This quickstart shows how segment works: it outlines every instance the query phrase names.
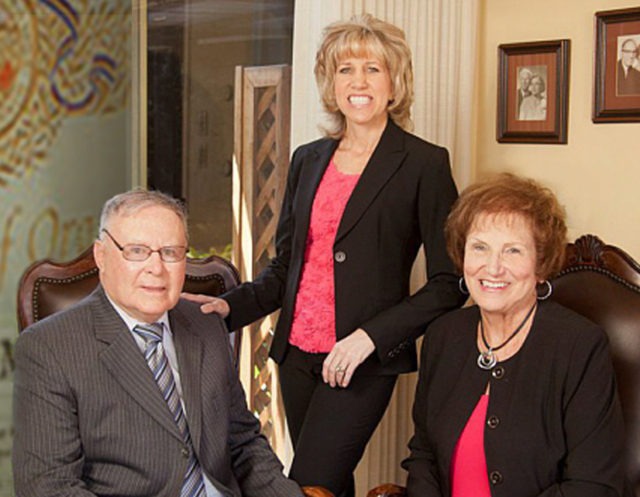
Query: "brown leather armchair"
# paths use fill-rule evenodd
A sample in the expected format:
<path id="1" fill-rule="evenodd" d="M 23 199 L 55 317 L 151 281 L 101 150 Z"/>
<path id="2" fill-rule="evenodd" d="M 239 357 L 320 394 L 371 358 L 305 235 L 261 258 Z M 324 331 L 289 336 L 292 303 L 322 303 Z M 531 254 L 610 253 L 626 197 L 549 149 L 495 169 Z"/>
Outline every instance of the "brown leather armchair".
<path id="1" fill-rule="evenodd" d="M 587 317 L 604 328 L 609 338 L 611 350 L 626 427 L 627 440 L 626 449 L 627 477 L 636 496 L 640 496 L 640 266 L 629 254 L 614 246 L 604 244 L 597 236 L 585 235 L 567 245 L 563 268 L 552 281 L 553 289 L 551 299 Z M 406 497 L 406 489 L 396 485 L 382 485 L 371 490 L 366 497 Z"/>
<path id="2" fill-rule="evenodd" d="M 27 268 L 23 274 L 19 283 L 17 301 L 18 327 L 20 332 L 31 324 L 47 316 L 64 309 L 85 297 L 95 289 L 98 283 L 98 272 L 93 255 L 93 249 L 91 246 L 73 260 L 66 262 L 59 262 L 48 259 L 37 261 Z M 239 284 L 239 275 L 237 269 L 226 259 L 216 256 L 210 256 L 202 259 L 187 259 L 186 277 L 183 289 L 189 292 L 216 296 Z M 231 339 L 237 362 L 240 347 L 240 333 L 233 333 Z"/>
<path id="3" fill-rule="evenodd" d="M 60 311 L 88 295 L 98 285 L 98 270 L 94 261 L 92 246 L 70 262 L 56 262 L 48 259 L 35 262 L 24 272 L 19 283 L 17 308 L 19 329 L 21 331 L 31 324 L 55 312 Z M 187 259 L 186 276 L 184 290 L 193 293 L 199 293 L 216 296 L 239 284 L 238 270 L 229 261 L 217 256 L 211 256 L 203 259 Z"/>
<path id="4" fill-rule="evenodd" d="M 367 493 L 367 497 L 406 497 L 407 493 L 405 488 L 401 486 L 393 484 L 383 484 L 371 490 Z"/>
<path id="5" fill-rule="evenodd" d="M 98 272 L 91 247 L 70 262 L 57 262 L 50 260 L 44 260 L 33 263 L 23 274 L 19 283 L 17 308 L 19 331 L 23 330 L 31 324 L 71 305 L 85 297 L 95 289 L 98 283 Z M 237 269 L 228 260 L 214 255 L 203 259 L 187 259 L 186 277 L 183 290 L 187 292 L 217 296 L 239 284 L 239 277 Z M 306 497 L 333 497 L 332 493 L 322 487 L 302 487 Z M 234 332 L 232 341 L 236 362 L 240 351 L 240 332 Z"/>
<path id="6" fill-rule="evenodd" d="M 609 338 L 613 363 L 618 383 L 618 387 L 626 429 L 626 455 L 627 477 L 636 496 L 640 496 L 640 266 L 629 254 L 614 246 L 604 244 L 598 237 L 586 234 L 567 246 L 564 267 L 552 282 L 554 289 L 552 299 L 592 320 L 604 328 Z"/>

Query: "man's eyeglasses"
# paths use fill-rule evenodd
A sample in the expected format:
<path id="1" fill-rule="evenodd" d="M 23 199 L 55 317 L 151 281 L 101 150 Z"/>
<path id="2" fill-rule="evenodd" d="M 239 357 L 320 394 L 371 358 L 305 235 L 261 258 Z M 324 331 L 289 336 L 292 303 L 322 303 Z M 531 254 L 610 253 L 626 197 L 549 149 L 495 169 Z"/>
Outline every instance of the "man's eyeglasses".
<path id="1" fill-rule="evenodd" d="M 128 261 L 139 262 L 147 260 L 154 251 L 158 253 L 162 261 L 169 263 L 174 263 L 182 261 L 186 257 L 187 247 L 181 246 L 168 246 L 155 250 L 145 245 L 137 244 L 127 244 L 123 246 L 119 243 L 115 239 L 105 228 L 101 230 L 108 235 L 108 236 L 122 253 L 123 257 Z"/>

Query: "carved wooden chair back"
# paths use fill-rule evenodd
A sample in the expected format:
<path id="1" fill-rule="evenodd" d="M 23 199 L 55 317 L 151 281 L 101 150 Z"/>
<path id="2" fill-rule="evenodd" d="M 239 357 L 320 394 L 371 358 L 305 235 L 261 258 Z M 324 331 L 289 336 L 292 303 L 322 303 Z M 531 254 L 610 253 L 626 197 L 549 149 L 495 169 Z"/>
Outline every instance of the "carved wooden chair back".
<path id="1" fill-rule="evenodd" d="M 48 259 L 35 262 L 24 272 L 19 283 L 17 308 L 19 332 L 31 324 L 58 311 L 62 310 L 77 302 L 91 293 L 98 284 L 98 272 L 93 255 L 93 251 L 91 247 L 70 262 L 56 262 Z M 183 290 L 189 292 L 217 296 L 239 284 L 238 270 L 226 259 L 214 255 L 201 259 L 187 259 L 186 276 Z M 230 336 L 237 363 L 240 345 L 240 333 L 236 332 Z"/>
<path id="2" fill-rule="evenodd" d="M 585 316 L 602 327 L 608 336 L 626 428 L 627 476 L 636 494 L 640 496 L 640 266 L 629 254 L 614 246 L 605 244 L 597 236 L 585 235 L 568 245 L 563 270 L 552 280 L 553 288 L 552 299 Z"/>

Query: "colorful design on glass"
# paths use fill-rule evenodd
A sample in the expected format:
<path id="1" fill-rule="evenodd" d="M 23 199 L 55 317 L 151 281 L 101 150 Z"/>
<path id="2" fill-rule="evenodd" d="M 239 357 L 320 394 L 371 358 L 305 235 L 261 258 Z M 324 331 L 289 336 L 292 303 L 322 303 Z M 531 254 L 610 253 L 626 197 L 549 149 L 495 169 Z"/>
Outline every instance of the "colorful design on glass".
<path id="1" fill-rule="evenodd" d="M 131 9 L 130 3 L 114 0 L 14 0 L 0 3 L 0 187 L 5 188 L 11 180 L 22 177 L 43 165 L 49 148 L 55 139 L 63 119 L 67 117 L 110 113 L 124 109 L 129 94 Z"/>

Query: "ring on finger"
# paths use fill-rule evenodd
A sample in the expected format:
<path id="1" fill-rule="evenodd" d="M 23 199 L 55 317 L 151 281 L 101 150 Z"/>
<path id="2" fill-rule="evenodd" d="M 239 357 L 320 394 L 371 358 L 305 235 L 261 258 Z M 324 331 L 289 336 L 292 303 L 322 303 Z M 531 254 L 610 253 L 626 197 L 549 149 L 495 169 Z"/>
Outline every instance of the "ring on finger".
<path id="1" fill-rule="evenodd" d="M 335 372 L 338 373 L 344 373 L 346 369 L 346 368 L 342 366 L 338 366 L 335 368 Z"/>

